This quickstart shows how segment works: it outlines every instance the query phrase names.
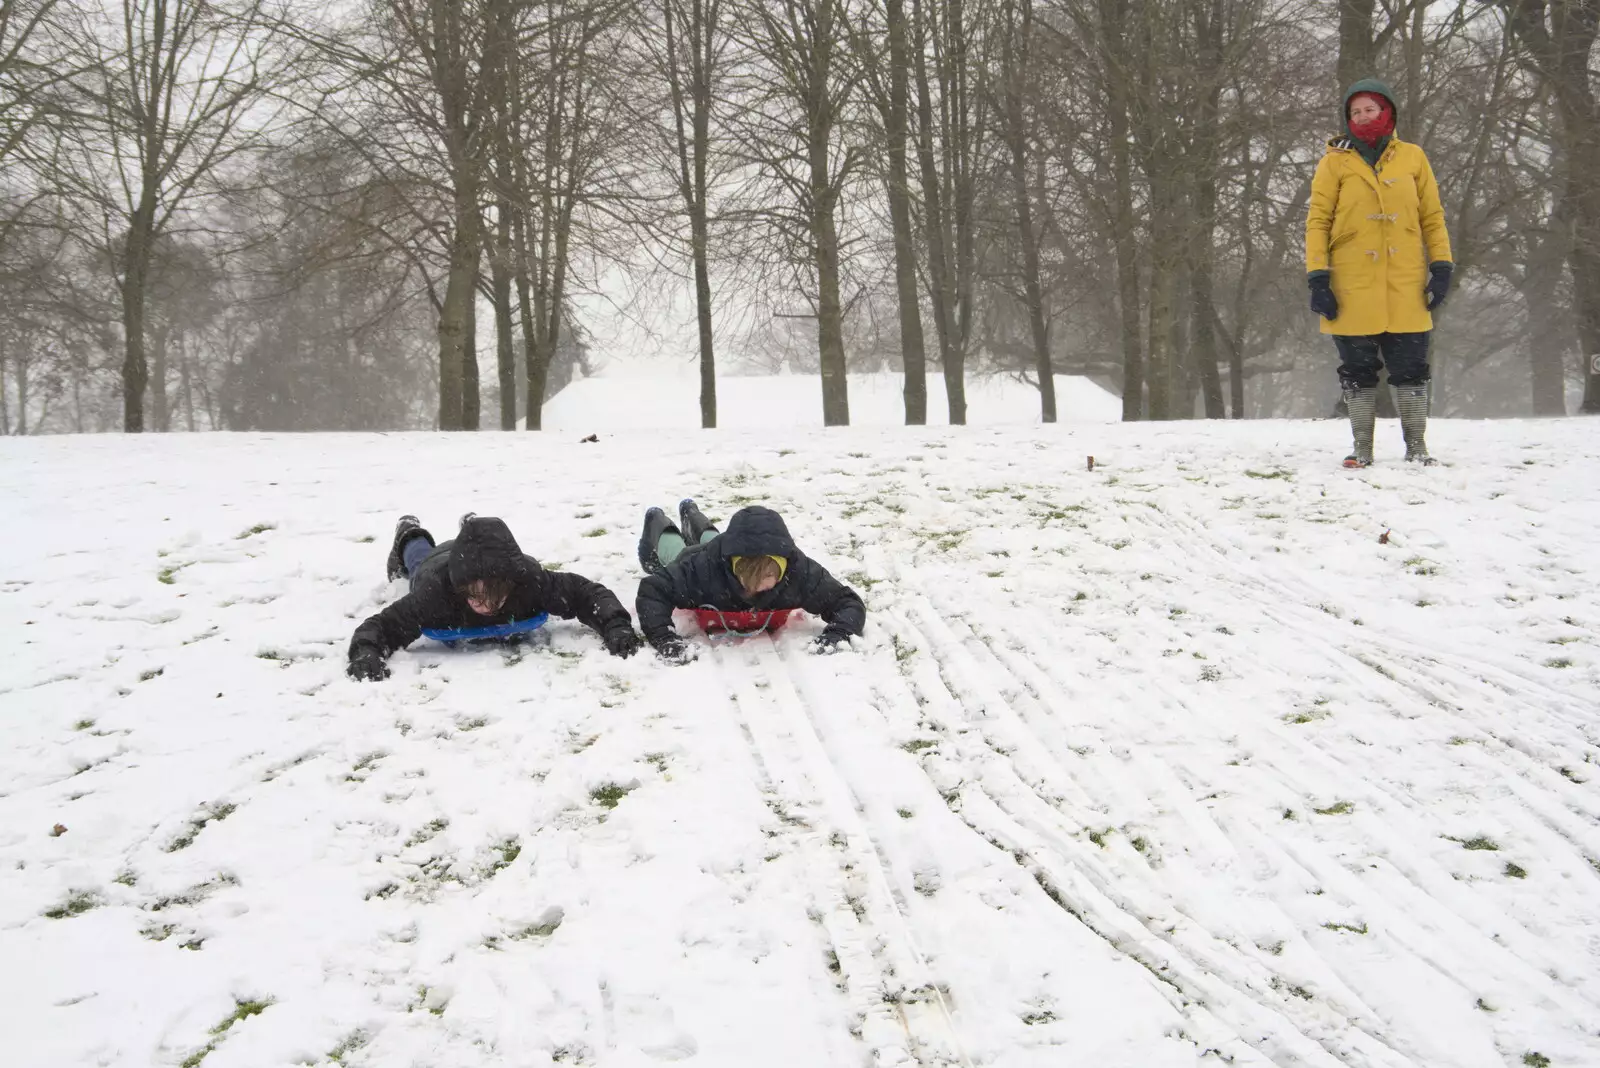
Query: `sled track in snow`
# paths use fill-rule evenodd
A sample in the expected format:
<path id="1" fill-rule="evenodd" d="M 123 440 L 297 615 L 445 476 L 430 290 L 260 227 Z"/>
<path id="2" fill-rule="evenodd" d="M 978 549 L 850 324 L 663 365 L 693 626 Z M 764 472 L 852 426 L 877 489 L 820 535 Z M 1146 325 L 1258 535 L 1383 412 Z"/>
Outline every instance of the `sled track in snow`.
<path id="1" fill-rule="evenodd" d="M 1052 900 L 1118 952 L 1137 962 L 1169 990 L 1169 999 L 1191 1022 L 1198 1045 L 1235 1057 L 1248 1048 L 1276 1064 L 1410 1066 L 1418 1063 L 1386 1045 L 1380 1020 L 1344 990 L 1348 1028 L 1319 1027 L 1318 1013 L 1298 1008 L 1308 999 L 1291 993 L 1298 984 L 1274 973 L 1268 952 L 1251 955 L 1212 936 L 1143 875 L 1149 867 L 1132 846 L 1113 847 L 1113 862 L 1102 860 L 1102 847 L 1085 840 L 1085 833 L 1108 822 L 1064 800 L 1072 791 L 1071 776 L 1044 756 L 1047 747 L 1029 732 L 1017 712 L 1001 695 L 950 682 L 964 653 L 952 634 L 941 632 L 936 612 L 912 608 L 913 621 L 892 615 L 887 623 L 906 640 L 935 650 L 945 694 L 920 693 L 924 707 L 955 754 L 925 757 L 925 762 L 953 764 L 943 772 L 965 780 L 949 802 L 952 811 L 975 833 L 1023 866 Z M 1227 837 L 1158 760 L 1146 757 L 1141 761 L 1167 780 L 1185 815 L 1216 846 L 1208 862 L 1216 866 L 1233 860 Z"/>
<path id="2" fill-rule="evenodd" d="M 1202 547 L 1213 571 L 1273 625 L 1294 636 L 1304 652 L 1321 660 L 1331 672 L 1361 679 L 1361 685 L 1393 708 L 1394 714 L 1448 725 L 1456 740 L 1490 739 L 1492 752 L 1477 746 L 1463 748 L 1480 772 L 1516 794 L 1526 810 L 1568 842 L 1595 869 L 1600 871 L 1600 791 L 1573 770 L 1600 764 L 1600 720 L 1589 703 L 1532 675 L 1523 665 L 1477 651 L 1471 658 L 1422 644 L 1378 623 L 1357 627 L 1317 609 L 1317 590 L 1264 571 L 1235 564 L 1201 524 L 1187 516 L 1169 516 L 1161 525 L 1141 520 L 1150 539 L 1170 539 L 1181 552 Z M 1351 767 L 1321 749 L 1297 745 L 1297 757 L 1318 759 L 1345 781 L 1366 779 L 1365 769 Z M 1368 782 L 1364 785 L 1426 821 L 1426 813 L 1415 802 Z M 1252 742 L 1268 737 L 1281 746 L 1288 738 L 1284 731 L 1254 732 Z M 1169 700 L 1192 705 L 1191 695 L 1162 687 Z M 1588 996 L 1600 1008 L 1600 990 Z"/>
<path id="3" fill-rule="evenodd" d="M 1206 803 L 1227 789 L 1169 740 L 1181 738 L 1208 713 L 1192 691 L 1150 674 L 1133 684 L 1106 673 L 1074 677 L 1071 627 L 1029 604 L 1002 618 L 964 622 L 961 591 L 923 583 L 912 554 L 874 551 L 868 561 L 892 590 L 876 618 L 902 648 L 930 650 L 932 666 L 912 675 L 917 699 L 947 742 L 922 762 L 964 782 L 950 808 L 976 833 L 1023 864 L 1057 903 L 1182 996 L 1182 1009 L 1203 1029 L 1216 1021 L 1197 1017 L 1214 1005 L 1231 1035 L 1278 1063 L 1419 1066 L 1423 1061 L 1311 946 L 1306 925 L 1246 883 L 1236 889 L 1274 912 L 1303 961 L 1295 972 L 1277 967 L 1284 943 L 1247 952 L 1236 938 L 1213 935 L 1160 880 L 1124 835 L 1099 834 L 1106 849 L 1081 841 L 1091 829 L 1141 827 L 1166 807 L 1184 827 L 1187 859 L 1213 872 L 1234 868 L 1295 876 L 1339 908 L 1377 926 L 1382 944 L 1451 983 L 1459 975 L 1496 975 L 1516 996 L 1554 1006 L 1592 1035 L 1600 1018 L 1600 994 L 1587 979 L 1562 975 L 1538 937 L 1461 886 L 1453 872 L 1410 850 L 1408 843 L 1449 836 L 1425 800 L 1390 785 L 1406 779 L 1401 761 L 1381 776 L 1270 717 L 1228 724 L 1253 768 L 1275 775 L 1287 796 L 1346 797 L 1390 884 L 1397 878 L 1405 890 L 1376 889 L 1323 847 L 1286 837 L 1261 814 Z M 1353 678 L 1398 717 L 1448 724 L 1458 737 L 1486 739 L 1465 760 L 1482 780 L 1499 784 L 1583 859 L 1577 878 L 1594 883 L 1597 803 L 1570 771 L 1595 755 L 1593 707 L 1501 657 L 1461 657 L 1373 627 L 1355 627 L 1315 588 L 1216 540 L 1201 521 L 1125 506 L 1118 515 L 1145 544 L 1201 582 L 1215 581 L 1266 624 L 1289 636 L 1333 678 Z M 1092 689 L 1095 701 L 1141 719 L 1104 757 L 1096 726 L 1068 714 Z M 1149 797 L 1118 788 L 1118 763 L 1161 787 Z M 1305 990 L 1306 954 L 1319 961 Z"/>
<path id="4" fill-rule="evenodd" d="M 946 994 L 935 981 L 886 875 L 887 861 L 873 839 L 848 782 L 828 758 L 814 714 L 797 689 L 789 668 L 769 637 L 764 636 L 736 646 L 713 648 L 711 656 L 738 709 L 738 724 L 757 769 L 759 786 L 785 827 L 784 836 L 801 857 L 814 916 L 826 932 L 861 1037 L 879 1068 L 903 1065 L 972 1067 L 952 1023 Z"/>
<path id="5" fill-rule="evenodd" d="M 1600 733 L 1591 704 L 1534 676 L 1521 664 L 1506 661 L 1489 651 L 1478 650 L 1471 660 L 1434 647 L 1425 647 L 1377 621 L 1358 627 L 1344 620 L 1345 615 L 1359 616 L 1359 605 L 1340 605 L 1336 615 L 1326 611 L 1327 593 L 1286 573 L 1281 565 L 1268 566 L 1250 558 L 1245 565 L 1201 522 L 1177 510 L 1160 512 L 1159 521 L 1142 511 L 1131 510 L 1123 517 L 1166 553 L 1224 582 L 1231 595 L 1247 599 L 1272 621 L 1303 639 L 1309 646 L 1334 652 L 1386 677 L 1396 688 L 1408 689 L 1427 705 L 1473 718 L 1471 726 L 1488 734 L 1497 733 L 1496 716 L 1472 715 L 1459 699 L 1460 684 L 1476 681 L 1485 685 L 1478 695 L 1491 697 L 1494 713 L 1516 712 L 1573 739 L 1574 745 L 1600 758 Z M 1331 627 L 1338 631 L 1341 639 L 1330 642 L 1326 631 Z M 1425 676 L 1431 686 L 1406 678 L 1413 674 Z M 1519 740 L 1514 735 L 1503 741 L 1512 746 Z"/>

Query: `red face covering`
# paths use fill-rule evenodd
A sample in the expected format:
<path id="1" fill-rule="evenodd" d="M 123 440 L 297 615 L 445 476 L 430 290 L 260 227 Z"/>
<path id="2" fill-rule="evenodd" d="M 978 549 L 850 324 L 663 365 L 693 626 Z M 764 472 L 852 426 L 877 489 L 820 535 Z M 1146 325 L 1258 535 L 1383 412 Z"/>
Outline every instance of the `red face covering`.
<path id="1" fill-rule="evenodd" d="M 1393 106 L 1387 99 L 1378 94 L 1360 93 L 1351 99 L 1350 105 L 1365 101 L 1377 103 L 1381 109 L 1379 116 L 1366 123 L 1346 122 L 1351 134 L 1374 149 L 1381 139 L 1394 133 L 1395 121 Z"/>

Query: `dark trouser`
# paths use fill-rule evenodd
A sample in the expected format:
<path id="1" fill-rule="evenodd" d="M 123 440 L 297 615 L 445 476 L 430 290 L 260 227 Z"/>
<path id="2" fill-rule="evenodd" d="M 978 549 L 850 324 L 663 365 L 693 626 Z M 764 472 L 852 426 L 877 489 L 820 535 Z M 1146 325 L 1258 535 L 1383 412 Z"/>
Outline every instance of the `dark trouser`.
<path id="1" fill-rule="evenodd" d="M 1380 371 L 1387 367 L 1389 383 L 1397 387 L 1419 385 L 1430 380 L 1428 360 L 1431 332 L 1387 333 L 1371 335 L 1333 335 L 1341 360 L 1337 374 L 1344 389 L 1377 387 Z"/>
<path id="2" fill-rule="evenodd" d="M 425 537 L 417 536 L 409 539 L 402 549 L 402 563 L 408 579 L 414 572 L 416 568 L 433 550 L 435 546 Z"/>

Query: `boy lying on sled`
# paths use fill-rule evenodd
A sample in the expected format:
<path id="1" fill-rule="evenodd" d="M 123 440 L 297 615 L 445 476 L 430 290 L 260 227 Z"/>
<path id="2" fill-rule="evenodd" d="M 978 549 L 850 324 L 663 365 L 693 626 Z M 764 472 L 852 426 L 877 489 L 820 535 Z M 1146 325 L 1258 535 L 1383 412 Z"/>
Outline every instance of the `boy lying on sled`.
<path id="1" fill-rule="evenodd" d="M 545 623 L 549 613 L 577 620 L 599 632 L 608 652 L 625 658 L 637 651 L 641 644 L 627 612 L 610 589 L 574 573 L 546 571 L 535 558 L 524 554 L 502 519 L 467 514 L 455 539 L 436 545 L 414 516 L 400 517 L 388 561 L 389 580 L 407 575 L 411 591 L 361 624 L 354 633 L 349 650 L 348 674 L 357 680 L 376 681 L 389 676 L 388 655 L 424 635 L 441 641 L 516 640 Z"/>
<path id="2" fill-rule="evenodd" d="M 813 644 L 814 651 L 827 652 L 863 632 L 866 611 L 860 597 L 796 547 L 780 515 L 762 506 L 745 507 L 733 515 L 725 532 L 719 532 L 689 498 L 680 503 L 681 526 L 673 524 L 660 507 L 648 509 L 639 547 L 640 563 L 648 573 L 639 586 L 636 609 L 643 636 L 664 659 L 681 664 L 693 656 L 672 625 L 672 613 L 675 608 L 693 609 L 706 633 L 748 634 L 781 628 L 794 608 L 821 617 L 828 625 Z"/>

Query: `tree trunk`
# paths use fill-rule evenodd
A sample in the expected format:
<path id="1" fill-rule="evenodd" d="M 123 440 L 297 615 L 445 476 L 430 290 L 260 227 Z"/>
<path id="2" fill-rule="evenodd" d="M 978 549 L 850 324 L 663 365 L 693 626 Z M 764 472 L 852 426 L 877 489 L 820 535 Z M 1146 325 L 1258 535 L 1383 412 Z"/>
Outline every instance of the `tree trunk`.
<path id="1" fill-rule="evenodd" d="M 705 159 L 701 154 L 696 160 L 697 183 L 701 192 L 691 216 L 699 353 L 700 408 L 702 428 L 708 429 L 717 427 L 717 390 L 710 281 L 708 259 L 708 222 L 705 204 Z M 709 142 L 700 141 L 702 154 Z M 697 122 L 697 140 L 702 136 Z"/>
<path id="2" fill-rule="evenodd" d="M 1340 0 L 1339 39 L 1339 51 L 1336 68 L 1337 85 L 1337 99 L 1342 101 L 1344 92 L 1356 81 L 1375 76 L 1376 49 L 1373 32 L 1374 0 Z"/>
<path id="3" fill-rule="evenodd" d="M 28 363 L 26 357 L 15 360 L 15 376 L 18 399 L 17 432 L 21 437 L 29 434 L 28 408 L 30 400 L 30 380 L 28 372 Z"/>
<path id="4" fill-rule="evenodd" d="M 716 54 L 717 13 L 719 6 L 714 0 L 691 0 L 686 20 L 679 0 L 664 0 L 662 11 L 665 36 L 665 71 L 675 124 L 679 194 L 690 222 L 692 271 L 694 275 L 698 337 L 701 425 L 705 430 L 717 426 L 717 407 L 713 325 L 709 273 L 709 230 L 707 200 L 707 167 L 710 144 L 709 125 L 713 101 L 712 70 Z M 686 87 L 682 59 L 686 52 L 688 61 Z"/>
<path id="5" fill-rule="evenodd" d="M 1566 319 L 1565 310 L 1549 297 L 1553 290 L 1539 289 L 1530 285 L 1523 293 L 1531 329 L 1527 341 L 1529 356 L 1533 415 L 1538 416 L 1563 416 L 1567 414 L 1565 398 L 1565 360 L 1570 334 L 1570 324 Z"/>
<path id="6" fill-rule="evenodd" d="M 1213 280 L 1217 202 L 1217 173 L 1220 163 L 1220 107 L 1223 52 L 1223 0 L 1210 0 L 1208 7 L 1202 6 L 1196 24 L 1201 50 L 1203 75 L 1207 80 L 1195 136 L 1194 224 L 1189 261 L 1191 280 L 1190 353 L 1199 377 L 1206 419 L 1226 418 L 1219 371 L 1215 324 L 1217 316 Z"/>
<path id="7" fill-rule="evenodd" d="M 1005 136 L 1008 144 L 1015 215 L 1023 260 L 1023 278 L 1034 360 L 1040 395 L 1042 423 L 1055 423 L 1057 416 L 1052 364 L 1044 313 L 1040 271 L 1038 237 L 1035 231 L 1028 177 L 1027 147 L 1029 136 L 1025 118 L 1024 94 L 1028 91 L 1028 48 L 1032 25 L 1032 0 L 1020 0 L 1020 23 L 1006 28 L 1002 48 L 1002 62 L 1005 79 Z"/>
<path id="8" fill-rule="evenodd" d="M 961 382 L 959 357 L 955 354 L 954 292 L 950 245 L 944 217 L 944 198 L 933 146 L 934 121 L 927 65 L 927 49 L 923 44 L 926 27 L 920 0 L 913 0 L 918 118 L 917 150 L 923 197 L 925 241 L 928 247 L 931 300 L 935 317 L 936 335 L 947 392 L 950 425 L 960 425 L 965 423 L 964 391 L 949 395 L 953 366 L 958 390 Z"/>
<path id="9" fill-rule="evenodd" d="M 181 389 L 184 405 L 186 429 L 190 433 L 196 432 L 196 424 L 193 391 L 191 380 L 191 362 L 186 351 L 182 355 L 180 366 Z"/>
<path id="10" fill-rule="evenodd" d="M 511 197 L 525 194 L 516 181 L 514 141 L 521 132 L 514 125 L 520 118 L 518 83 L 521 77 L 514 0 L 487 0 L 485 11 L 492 23 L 492 33 L 484 47 L 483 75 L 489 84 L 490 113 L 493 117 L 492 159 L 495 190 L 495 224 L 489 236 L 490 293 L 495 325 L 497 388 L 499 396 L 500 427 L 504 432 L 517 429 L 518 384 L 512 285 Z"/>
<path id="11" fill-rule="evenodd" d="M 549 365 L 558 350 L 565 296 L 565 281 L 568 270 L 572 216 L 578 199 L 580 176 L 580 158 L 586 101 L 581 85 L 587 54 L 586 44 L 580 44 L 577 61 L 577 78 L 581 86 L 574 94 L 571 147 L 567 157 L 565 182 L 555 216 L 554 254 L 548 312 L 546 317 L 547 333 L 542 345 L 545 355 L 545 371 L 547 379 Z"/>
<path id="12" fill-rule="evenodd" d="M 823 419 L 825 427 L 849 425 L 848 387 L 842 332 L 842 318 L 839 291 L 839 255 L 833 215 L 831 209 L 816 220 L 817 264 L 819 285 L 818 338 L 823 394 Z"/>
<path id="13" fill-rule="evenodd" d="M 1579 410 L 1580 414 L 1600 414 L 1600 189 L 1590 188 L 1582 192 L 1586 204 L 1578 211 L 1571 262 L 1574 285 L 1574 306 L 1583 361 L 1584 389 Z M 1581 177 L 1575 175 L 1572 181 L 1576 184 L 1595 186 L 1600 177 L 1591 172 Z M 1588 153 L 1591 167 L 1600 167 L 1600 151 Z"/>
<path id="14" fill-rule="evenodd" d="M 1025 177 L 1019 177 L 1016 182 L 1018 228 L 1021 236 L 1024 265 L 1024 282 L 1040 397 L 1042 423 L 1054 423 L 1057 419 L 1057 411 L 1053 369 L 1043 304 L 1037 236 L 1034 231 L 1029 192 Z M 1025 166 L 1020 143 L 1014 151 L 1014 167 L 1019 170 Z"/>
<path id="15" fill-rule="evenodd" d="M 5 342 L 6 338 L 4 331 L 0 331 L 0 436 L 9 436 L 11 432 L 7 378 L 7 347 Z"/>
<path id="16" fill-rule="evenodd" d="M 477 299 L 480 265 L 474 263 L 471 286 L 464 310 L 465 327 L 462 351 L 462 430 L 475 431 L 480 430 L 481 418 L 480 368 L 478 361 L 476 341 Z"/>
<path id="17" fill-rule="evenodd" d="M 969 63 L 965 0 L 949 0 L 946 4 L 946 53 L 942 76 L 941 97 L 947 118 L 945 129 L 945 154 L 950 190 L 948 220 L 952 223 L 955 255 L 955 307 L 957 331 L 952 348 L 952 360 L 943 367 L 952 425 L 966 424 L 966 405 L 964 385 L 965 360 L 970 348 L 975 308 L 976 251 L 974 218 L 976 189 L 974 150 L 974 127 L 970 120 Z"/>
<path id="18" fill-rule="evenodd" d="M 1580 414 L 1600 414 L 1600 113 L 1591 81 L 1590 56 L 1600 29 L 1600 3 L 1595 0 L 1551 0 L 1547 3 L 1503 3 L 1517 35 L 1528 45 L 1547 84 L 1554 90 L 1560 118 L 1561 152 L 1567 163 L 1566 202 L 1572 214 L 1573 226 L 1569 263 L 1574 285 L 1574 313 L 1583 362 L 1584 390 Z"/>
<path id="19" fill-rule="evenodd" d="M 1218 347 L 1215 326 L 1216 311 L 1213 285 L 1210 230 L 1206 228 L 1206 254 L 1192 264 L 1192 300 L 1190 321 L 1192 352 L 1199 378 L 1206 419 L 1227 419 L 1218 362 Z M 1215 197 L 1215 183 L 1204 183 L 1210 186 L 1211 197 Z"/>
<path id="20" fill-rule="evenodd" d="M 550 295 L 550 304 L 546 316 L 546 335 L 541 345 L 545 355 L 545 365 L 546 373 L 558 350 L 564 303 L 564 288 L 567 266 L 567 258 L 570 230 L 570 212 L 563 212 L 556 237 L 556 257 Z"/>
<path id="21" fill-rule="evenodd" d="M 1135 244 L 1131 154 L 1129 144 L 1129 98 L 1128 94 L 1123 0 L 1099 0 L 1105 65 L 1114 203 L 1113 236 L 1117 275 L 1123 373 L 1122 420 L 1137 421 L 1144 417 L 1145 368 L 1141 341 L 1139 279 Z"/>
<path id="22" fill-rule="evenodd" d="M 560 211 L 558 203 L 565 100 L 565 89 L 556 64 L 549 64 L 545 79 L 546 85 L 544 102 L 548 110 L 541 149 L 542 176 L 537 186 L 539 198 L 538 249 L 536 259 L 525 261 L 532 285 L 532 342 L 527 358 L 529 427 L 533 427 L 536 407 L 542 420 L 542 405 L 548 381 L 549 368 L 554 355 L 552 318 L 559 315 L 559 298 L 552 295 L 552 268 L 557 256 L 554 249 Z M 532 242 L 524 242 L 524 252 L 533 256 Z"/>
<path id="23" fill-rule="evenodd" d="M 496 330 L 497 379 L 499 391 L 500 429 L 515 430 L 517 418 L 517 389 L 511 266 L 510 259 L 510 204 L 503 199 L 498 203 L 493 253 L 490 258 L 491 288 Z"/>
<path id="24" fill-rule="evenodd" d="M 120 289 L 125 349 L 122 377 L 124 401 L 124 432 L 141 433 L 144 429 L 144 397 L 149 377 L 145 343 L 146 293 L 155 205 L 153 192 L 147 192 L 133 215 L 127 238 L 122 283 Z"/>
<path id="25" fill-rule="evenodd" d="M 170 431 L 170 409 L 166 386 L 167 376 L 167 348 L 170 332 L 169 327 L 163 325 L 155 331 L 151 348 L 151 370 L 149 384 L 151 424 L 157 433 L 166 433 Z"/>
<path id="26" fill-rule="evenodd" d="M 1175 202 L 1177 190 L 1167 176 L 1158 172 L 1150 175 L 1151 270 L 1147 329 L 1149 414 L 1150 420 L 1167 420 L 1173 418 L 1174 357 L 1171 334 L 1174 315 L 1174 291 L 1177 269 L 1172 247 L 1179 226 Z"/>
<path id="27" fill-rule="evenodd" d="M 1413 7 L 1411 24 L 1404 34 L 1402 53 L 1404 57 L 1406 73 L 1405 106 L 1399 117 L 1401 123 L 1396 132 L 1404 138 L 1420 145 L 1423 139 L 1422 105 L 1425 56 L 1428 44 L 1426 33 L 1427 0 L 1421 0 Z"/>
<path id="28" fill-rule="evenodd" d="M 1228 354 L 1229 368 L 1230 413 L 1233 419 L 1242 419 L 1246 418 L 1244 390 L 1243 341 L 1240 337 L 1230 345 Z"/>
<path id="29" fill-rule="evenodd" d="M 849 425 L 847 369 L 842 334 L 842 313 L 839 289 L 839 251 L 835 217 L 836 195 L 831 182 L 828 153 L 831 131 L 825 119 L 819 124 L 817 111 L 813 109 L 809 150 L 811 181 L 811 224 L 818 281 L 818 340 L 823 398 L 823 420 L 825 426 Z"/>
<path id="30" fill-rule="evenodd" d="M 469 357 L 473 364 L 473 385 L 476 385 L 475 330 L 474 302 L 476 298 L 479 263 L 479 215 L 474 182 L 458 177 L 455 211 L 455 230 L 452 236 L 445 297 L 438 321 L 439 355 L 439 394 L 438 429 L 448 431 L 471 429 L 467 422 L 467 366 Z M 470 407 L 477 409 L 475 397 Z"/>
<path id="31" fill-rule="evenodd" d="M 514 218 L 513 237 L 516 269 L 515 277 L 524 354 L 525 388 L 525 430 L 534 431 L 542 429 L 542 404 L 548 373 L 548 356 L 542 352 L 539 329 L 533 306 L 529 268 L 525 218 L 520 210 Z"/>
<path id="32" fill-rule="evenodd" d="M 542 403 L 547 381 L 549 360 L 541 351 L 531 304 L 530 286 L 526 275 L 518 275 L 517 285 L 524 353 L 525 387 L 525 429 L 530 430 L 542 430 Z"/>
<path id="33" fill-rule="evenodd" d="M 927 420 L 926 354 L 917 281 L 917 267 L 911 215 L 911 204 L 906 147 L 909 100 L 909 65 L 903 0 L 885 0 L 890 60 L 890 92 L 885 124 L 888 166 L 888 196 L 894 244 L 894 256 L 904 388 L 905 424 L 922 426 Z"/>
<path id="34" fill-rule="evenodd" d="M 694 141 L 693 198 L 691 214 L 700 367 L 700 400 L 702 428 L 717 427 L 717 397 L 711 295 L 708 260 L 709 246 L 707 165 L 710 148 L 709 123 L 713 101 L 711 75 L 716 27 L 702 0 L 692 0 L 693 93 L 693 135 Z"/>
<path id="35" fill-rule="evenodd" d="M 1563 125 L 1569 145 L 1568 202 L 1574 206 L 1574 226 L 1570 262 L 1574 293 L 1574 311 L 1583 362 L 1584 390 L 1579 410 L 1580 414 L 1600 414 L 1600 112 L 1596 108 L 1585 65 L 1568 76 L 1572 84 L 1562 96 Z M 1587 40 L 1594 41 L 1592 29 Z"/>
<path id="36" fill-rule="evenodd" d="M 1566 415 L 1566 356 L 1573 346 L 1575 334 L 1571 307 L 1563 306 L 1557 298 L 1570 253 L 1571 219 L 1564 193 L 1557 196 L 1548 216 L 1537 224 L 1528 224 L 1530 229 L 1537 229 L 1539 236 L 1530 240 L 1523 273 L 1518 286 L 1524 305 L 1528 328 L 1524 340 L 1528 350 L 1532 408 L 1534 416 Z"/>

